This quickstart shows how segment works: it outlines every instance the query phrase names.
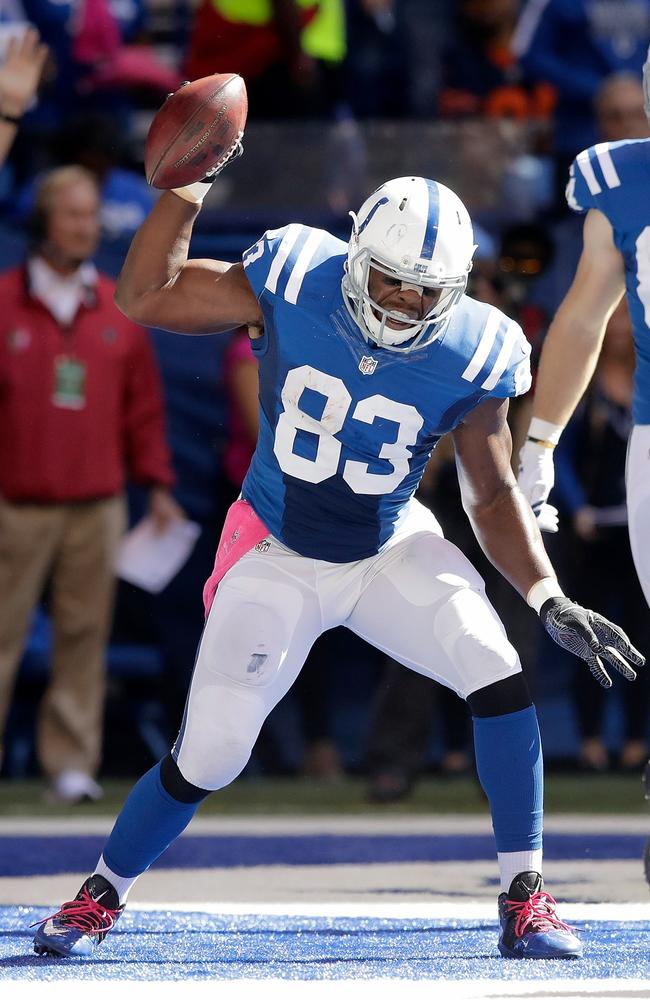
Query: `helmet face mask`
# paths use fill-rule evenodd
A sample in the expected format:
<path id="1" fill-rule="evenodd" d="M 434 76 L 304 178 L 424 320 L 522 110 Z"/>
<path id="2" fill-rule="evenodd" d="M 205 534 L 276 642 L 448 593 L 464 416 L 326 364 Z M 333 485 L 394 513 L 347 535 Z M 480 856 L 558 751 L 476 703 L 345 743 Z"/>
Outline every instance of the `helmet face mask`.
<path id="1" fill-rule="evenodd" d="M 452 312 L 464 293 L 475 247 L 469 215 L 459 198 L 442 184 L 422 178 L 406 177 L 387 182 L 369 197 L 357 215 L 351 213 L 353 224 L 342 288 L 346 307 L 366 340 L 392 351 L 407 353 L 427 346 L 441 335 Z M 414 318 L 399 310 L 399 306 L 387 309 L 369 294 L 372 270 L 420 292 L 422 315 Z"/>
<path id="2" fill-rule="evenodd" d="M 650 124 L 650 46 L 649 48 L 643 68 L 643 75 L 642 79 L 644 99 L 644 106 L 646 117 Z"/>

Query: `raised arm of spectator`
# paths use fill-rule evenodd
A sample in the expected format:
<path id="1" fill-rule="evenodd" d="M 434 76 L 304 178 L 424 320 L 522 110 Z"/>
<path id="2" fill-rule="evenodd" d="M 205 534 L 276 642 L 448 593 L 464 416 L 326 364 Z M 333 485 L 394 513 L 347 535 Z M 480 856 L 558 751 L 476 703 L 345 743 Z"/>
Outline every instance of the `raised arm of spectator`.
<path id="1" fill-rule="evenodd" d="M 20 120 L 35 96 L 48 52 L 47 47 L 41 43 L 39 35 L 35 28 L 29 27 L 21 37 L 15 37 L 10 40 L 5 60 L 0 67 L 0 165 L 4 162 L 14 140 Z"/>

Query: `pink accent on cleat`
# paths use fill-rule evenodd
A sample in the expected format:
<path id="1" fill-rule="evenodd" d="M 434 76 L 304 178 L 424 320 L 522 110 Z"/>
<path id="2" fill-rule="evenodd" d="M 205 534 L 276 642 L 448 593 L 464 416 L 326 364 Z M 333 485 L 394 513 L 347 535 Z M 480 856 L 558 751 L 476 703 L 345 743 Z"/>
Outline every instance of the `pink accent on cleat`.
<path id="1" fill-rule="evenodd" d="M 99 934 L 104 935 L 113 927 L 122 908 L 111 909 L 103 906 L 100 899 L 93 899 L 85 885 L 76 899 L 63 904 L 59 911 L 30 926 L 40 926 L 50 920 L 58 920 L 67 926 L 75 928 L 85 934 L 90 935 Z"/>
<path id="2" fill-rule="evenodd" d="M 555 929 L 572 930 L 572 928 L 558 917 L 555 911 L 557 904 L 554 898 L 548 893 L 544 891 L 534 892 L 528 899 L 522 901 L 507 899 L 503 902 L 510 914 L 515 916 L 514 932 L 516 937 L 522 937 L 527 930 L 543 931 Z"/>

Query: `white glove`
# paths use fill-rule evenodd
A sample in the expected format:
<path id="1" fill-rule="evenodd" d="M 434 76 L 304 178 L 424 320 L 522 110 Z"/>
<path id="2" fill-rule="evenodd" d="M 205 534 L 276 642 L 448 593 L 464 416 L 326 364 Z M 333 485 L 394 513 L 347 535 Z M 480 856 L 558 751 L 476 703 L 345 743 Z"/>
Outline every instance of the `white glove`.
<path id="1" fill-rule="evenodd" d="M 527 440 L 520 452 L 519 461 L 518 485 L 531 506 L 537 519 L 540 530 L 554 533 L 558 531 L 558 510 L 546 502 L 554 483 L 553 449 L 545 444 L 540 444 Z"/>

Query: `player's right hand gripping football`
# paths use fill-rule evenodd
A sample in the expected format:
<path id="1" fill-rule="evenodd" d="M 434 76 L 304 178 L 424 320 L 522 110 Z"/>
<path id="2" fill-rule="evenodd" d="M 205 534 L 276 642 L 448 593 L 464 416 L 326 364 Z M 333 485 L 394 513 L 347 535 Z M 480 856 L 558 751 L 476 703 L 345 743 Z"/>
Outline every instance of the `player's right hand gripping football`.
<path id="1" fill-rule="evenodd" d="M 643 655 L 633 647 L 623 630 L 595 612 L 584 608 L 565 597 L 551 597 L 542 604 L 539 612 L 543 625 L 550 636 L 562 647 L 585 661 L 596 680 L 605 688 L 611 687 L 612 681 L 603 664 L 603 660 L 619 671 L 627 681 L 636 680 L 636 673 L 630 664 L 640 668 L 646 663 Z"/>
<path id="2" fill-rule="evenodd" d="M 176 91 L 169 95 L 152 120 L 147 136 L 144 153 L 145 174 L 149 184 L 163 190 L 172 190 L 187 201 L 200 205 L 212 182 L 222 170 L 242 153 L 242 142 L 248 107 L 246 88 L 243 79 L 236 73 L 210 75 L 191 82 L 185 81 Z"/>
<path id="3" fill-rule="evenodd" d="M 537 519 L 540 530 L 554 533 L 558 531 L 558 510 L 547 501 L 554 483 L 553 449 L 528 439 L 520 450 L 519 460 L 518 485 L 531 506 Z"/>

